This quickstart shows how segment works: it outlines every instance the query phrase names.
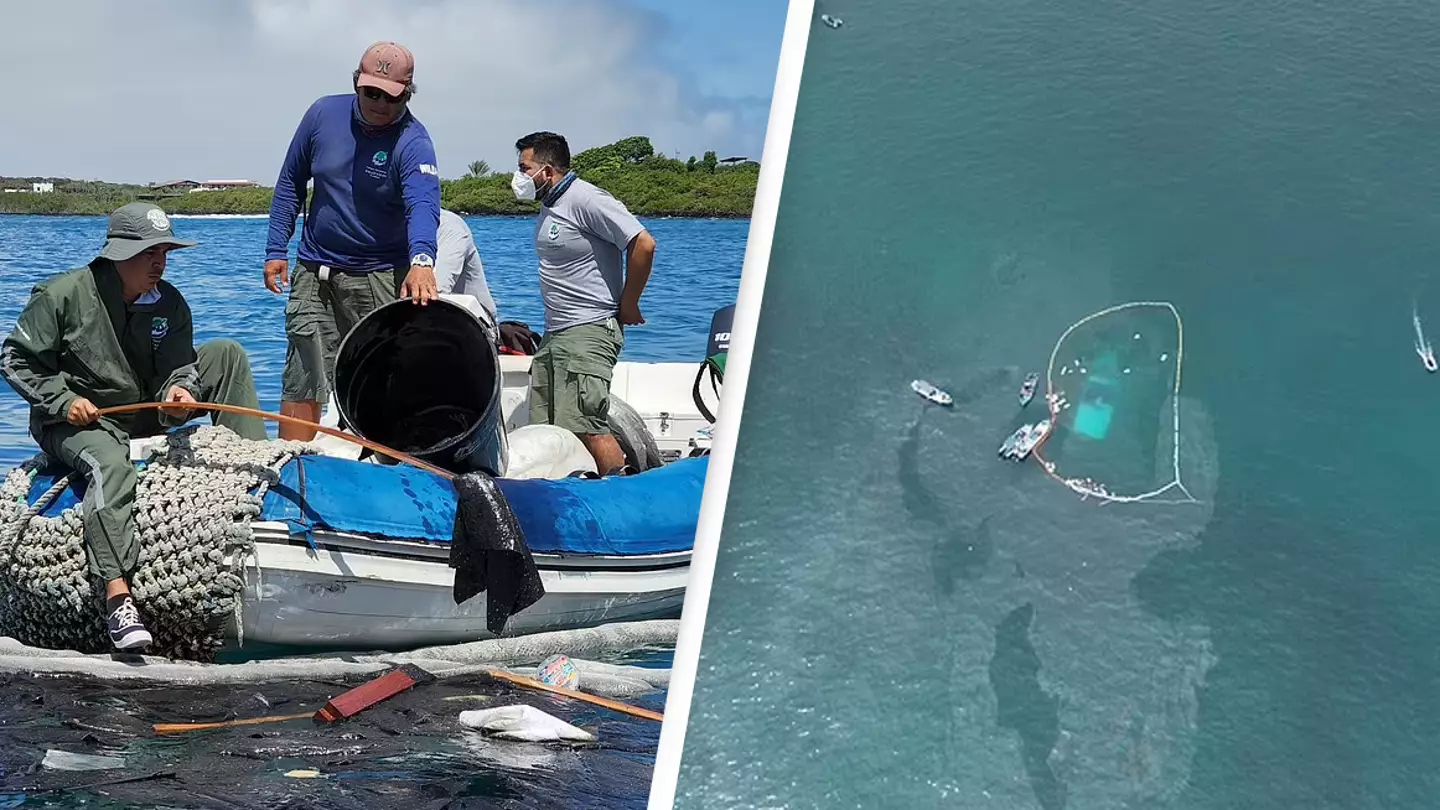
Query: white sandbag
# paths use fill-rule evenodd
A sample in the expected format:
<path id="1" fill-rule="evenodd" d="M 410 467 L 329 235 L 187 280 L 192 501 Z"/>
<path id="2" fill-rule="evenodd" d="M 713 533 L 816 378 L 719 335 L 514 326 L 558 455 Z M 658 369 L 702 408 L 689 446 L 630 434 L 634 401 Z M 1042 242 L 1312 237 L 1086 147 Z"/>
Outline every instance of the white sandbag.
<path id="1" fill-rule="evenodd" d="M 526 425 L 508 433 L 509 461 L 505 477 L 513 479 L 562 479 L 577 471 L 597 472 L 597 465 L 586 447 L 574 433 L 554 425 Z"/>
<path id="2" fill-rule="evenodd" d="M 522 704 L 486 709 L 464 711 L 458 716 L 461 724 L 502 739 L 532 742 L 555 741 L 580 742 L 595 742 L 596 736 L 531 706 Z"/>

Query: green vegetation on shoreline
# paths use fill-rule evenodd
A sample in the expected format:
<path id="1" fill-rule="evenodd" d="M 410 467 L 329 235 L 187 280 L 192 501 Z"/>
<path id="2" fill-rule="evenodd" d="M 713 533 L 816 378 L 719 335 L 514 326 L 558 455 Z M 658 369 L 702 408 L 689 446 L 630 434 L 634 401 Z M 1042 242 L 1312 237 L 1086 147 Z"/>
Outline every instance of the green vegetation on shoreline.
<path id="1" fill-rule="evenodd" d="M 609 191 L 639 216 L 747 218 L 751 215 L 760 166 L 751 160 L 721 164 L 713 151 L 685 162 L 656 154 L 648 138 L 639 136 L 583 151 L 572 158 L 573 168 L 585 179 Z M 154 190 L 145 186 L 51 178 L 0 178 L 0 189 L 22 188 L 26 192 L 0 193 L 0 214 L 65 215 L 105 215 L 127 202 L 149 198 L 172 214 L 268 214 L 273 190 L 265 187 L 199 191 L 157 196 Z M 525 215 L 537 212 L 539 203 L 516 201 L 510 188 L 510 172 L 493 172 L 485 161 L 476 161 L 463 178 L 442 180 L 442 206 L 465 215 Z M 54 191 L 44 193 L 29 192 L 31 182 L 54 182 Z"/>

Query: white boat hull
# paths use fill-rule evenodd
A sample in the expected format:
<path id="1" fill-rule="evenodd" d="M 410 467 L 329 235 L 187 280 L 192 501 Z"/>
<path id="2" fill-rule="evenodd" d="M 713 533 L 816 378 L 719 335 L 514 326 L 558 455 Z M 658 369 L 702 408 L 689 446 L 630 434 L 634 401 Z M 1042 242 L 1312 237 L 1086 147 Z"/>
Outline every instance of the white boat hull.
<path id="1" fill-rule="evenodd" d="M 364 537 L 319 531 L 312 533 L 320 549 L 285 541 L 286 529 L 282 523 L 256 523 L 257 559 L 248 567 L 240 631 L 240 642 L 354 649 L 397 649 L 480 640 L 495 637 L 487 630 L 485 593 L 457 606 L 452 597 L 453 574 L 440 547 L 430 546 L 430 559 L 384 556 L 356 548 L 336 548 L 333 541 L 367 543 Z M 541 600 L 510 618 L 503 635 L 509 636 L 595 626 L 607 623 L 679 617 L 689 573 L 689 553 L 621 558 L 564 558 L 535 554 L 546 593 Z"/>
<path id="2" fill-rule="evenodd" d="M 399 649 L 493 638 L 487 629 L 485 593 L 457 606 L 452 597 L 454 571 L 448 565 L 447 547 L 318 530 L 311 533 L 320 550 L 291 540 L 285 523 L 255 522 L 256 560 L 247 564 L 247 582 L 239 627 L 231 629 L 239 642 L 355 649 Z M 616 557 L 534 555 L 547 595 L 507 621 L 504 636 L 595 626 L 605 623 L 679 617 L 688 580 L 690 552 L 663 555 Z M 662 455 L 673 460 L 709 448 L 708 423 L 694 403 L 693 386 L 699 363 L 619 362 L 615 368 L 610 390 L 634 409 L 648 427 Z M 501 403 L 506 433 L 528 424 L 531 356 L 500 355 Z M 322 433 L 312 443 L 325 455 L 357 460 L 360 446 Z M 132 441 L 132 458 L 141 459 L 164 441 L 163 437 Z M 338 427 L 336 410 L 327 404 L 321 424 Z M 718 406 L 712 391 L 704 391 L 712 411 Z M 445 296 L 463 304 L 465 296 Z"/>

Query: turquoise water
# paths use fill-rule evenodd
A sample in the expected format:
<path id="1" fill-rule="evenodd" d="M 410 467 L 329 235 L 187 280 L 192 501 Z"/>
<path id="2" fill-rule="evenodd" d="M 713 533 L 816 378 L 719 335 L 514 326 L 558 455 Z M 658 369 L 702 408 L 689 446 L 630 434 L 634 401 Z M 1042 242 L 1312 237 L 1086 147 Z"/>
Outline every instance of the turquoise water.
<path id="1" fill-rule="evenodd" d="M 1436 552 L 1440 377 L 1425 374 L 1411 345 L 1411 301 L 1440 330 L 1437 132 L 1440 128 L 1440 8 L 1410 0 L 1268 4 L 1174 1 L 1098 4 L 1035 0 L 861 5 L 835 0 L 819 8 L 846 20 L 843 30 L 812 29 L 681 773 L 678 807 L 1433 808 L 1440 786 L 1431 744 L 1440 736 L 1440 556 Z M 1059 333 L 1090 312 L 1132 300 L 1171 301 L 1183 317 L 1184 365 L 1179 401 L 1166 395 L 1175 347 L 1156 342 L 1127 378 L 1103 441 L 1060 438 L 1058 466 L 1085 464 L 1085 475 L 1132 489 L 1171 479 L 1171 409 L 1180 411 L 1181 480 L 1199 504 L 1085 502 L 1033 465 L 997 461 L 994 450 L 1012 429 L 1043 414 L 1041 397 L 1022 413 L 1014 396 L 1025 371 L 1044 372 Z M 920 376 L 953 391 L 956 408 L 924 410 L 907 385 Z M 1169 341 L 1160 320 L 1133 331 Z M 1130 340 L 1129 323 L 1104 340 Z"/>
<path id="2" fill-rule="evenodd" d="M 0 702 L 0 806 L 98 806 L 95 791 L 39 795 L 34 791 L 170 770 L 176 778 L 105 789 L 112 798 L 105 807 L 461 806 L 638 808 L 646 805 L 659 724 L 520 690 L 454 683 L 412 693 L 363 714 L 341 731 L 291 723 L 239 732 L 203 732 L 181 741 L 155 741 L 148 724 L 196 718 L 273 714 L 298 701 L 336 694 L 336 684 L 265 684 L 209 689 L 148 688 L 22 678 L 0 678 L 0 691 L 17 699 Z M 177 234 L 202 241 L 202 246 L 172 254 L 166 277 L 186 294 L 195 316 L 197 341 L 223 336 L 240 340 L 251 356 L 262 408 L 277 410 L 284 353 L 283 298 L 264 290 L 261 274 L 265 219 L 180 219 L 174 221 Z M 748 232 L 748 221 L 663 219 L 644 221 L 658 241 L 656 265 L 641 305 L 647 324 L 628 330 L 623 360 L 698 362 L 703 359 L 711 314 L 734 301 Z M 36 280 L 89 260 L 103 242 L 104 218 L 0 216 L 0 322 L 7 333 Z M 543 324 L 528 218 L 469 218 L 502 319 Z M 577 751 L 553 746 L 483 742 L 456 729 L 458 711 L 487 704 L 529 703 L 583 727 L 598 728 L 601 745 Z M 126 770 L 85 774 L 30 772 L 50 747 L 75 752 L 115 749 L 129 752 Z M 0 464 L 13 464 L 37 452 L 27 434 L 25 404 L 7 386 L 0 386 Z M 316 768 L 329 775 L 323 780 L 286 779 L 281 775 L 292 768 Z M 633 655 L 641 665 L 670 666 L 670 651 Z M 651 710 L 664 710 L 664 691 L 628 700 Z M 445 703 L 436 695 L 464 692 L 490 696 Z"/>

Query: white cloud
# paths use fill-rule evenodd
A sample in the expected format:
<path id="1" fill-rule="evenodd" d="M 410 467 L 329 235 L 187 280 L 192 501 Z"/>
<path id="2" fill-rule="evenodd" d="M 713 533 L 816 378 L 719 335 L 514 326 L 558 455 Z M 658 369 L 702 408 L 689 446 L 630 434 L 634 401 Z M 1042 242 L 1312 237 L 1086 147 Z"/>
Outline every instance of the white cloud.
<path id="1" fill-rule="evenodd" d="M 631 135 L 648 135 L 659 151 L 687 156 L 710 149 L 725 154 L 760 155 L 767 112 L 753 100 L 707 97 L 657 56 L 651 44 L 664 34 L 665 22 L 653 14 L 608 2 L 577 0 L 435 0 L 401 3 L 372 0 L 253 0 L 197 3 L 186 0 L 73 1 L 14 4 L 6 9 L 7 62 L 26 66 L 27 89 L 0 116 L 0 175 L 52 175 L 147 183 L 175 178 L 247 178 L 270 185 L 296 124 L 310 102 L 320 95 L 350 91 L 350 75 L 366 45 L 381 38 L 398 41 L 415 52 L 418 93 L 411 108 L 436 140 L 441 176 L 458 177 L 470 161 L 483 158 L 502 170 L 513 165 L 513 141 L 532 130 L 549 129 L 566 135 L 575 151 Z"/>

